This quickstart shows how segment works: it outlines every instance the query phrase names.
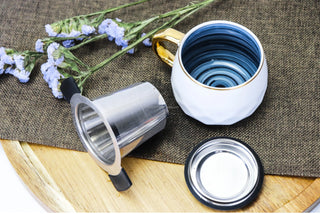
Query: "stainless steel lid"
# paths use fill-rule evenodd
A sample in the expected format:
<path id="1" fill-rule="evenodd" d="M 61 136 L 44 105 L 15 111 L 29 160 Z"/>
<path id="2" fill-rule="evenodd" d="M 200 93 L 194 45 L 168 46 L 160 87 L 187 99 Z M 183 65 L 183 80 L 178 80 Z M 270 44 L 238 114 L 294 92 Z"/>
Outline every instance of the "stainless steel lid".
<path id="1" fill-rule="evenodd" d="M 195 147 L 188 157 L 185 166 L 185 176 L 186 182 L 192 194 L 202 203 L 212 208 L 223 210 L 228 210 L 237 209 L 247 205 L 255 199 L 259 192 L 262 186 L 264 173 L 262 164 L 256 153 L 246 144 L 237 139 L 226 137 L 220 137 L 216 138 L 212 138 L 201 143 Z"/>

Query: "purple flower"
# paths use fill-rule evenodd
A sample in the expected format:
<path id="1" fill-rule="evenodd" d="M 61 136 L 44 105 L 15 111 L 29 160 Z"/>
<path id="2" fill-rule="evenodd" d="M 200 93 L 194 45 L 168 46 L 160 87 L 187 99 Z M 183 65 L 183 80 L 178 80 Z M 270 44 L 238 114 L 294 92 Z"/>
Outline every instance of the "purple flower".
<path id="1" fill-rule="evenodd" d="M 64 55 L 63 55 L 59 58 L 55 57 L 54 54 L 57 50 L 58 51 L 60 45 L 58 43 L 54 42 L 50 44 L 47 49 L 48 60 L 54 65 L 58 66 L 59 65 L 64 61 Z"/>
<path id="2" fill-rule="evenodd" d="M 45 25 L 45 27 L 46 31 L 50 37 L 54 37 L 57 36 L 57 33 L 53 31 L 55 30 L 52 29 L 52 26 L 49 24 Z"/>
<path id="3" fill-rule="evenodd" d="M 41 39 L 38 39 L 35 44 L 35 49 L 37 52 L 44 53 L 43 46 L 44 44 Z"/>
<path id="4" fill-rule="evenodd" d="M 17 68 L 22 71 L 23 69 L 24 71 L 24 57 L 20 55 L 14 55 L 14 61 Z"/>
<path id="5" fill-rule="evenodd" d="M 125 29 L 121 27 L 119 27 L 116 29 L 115 36 L 115 40 L 123 40 L 125 35 Z"/>
<path id="6" fill-rule="evenodd" d="M 81 35 L 81 32 L 73 30 L 68 34 L 64 32 L 61 33 L 56 35 L 58 37 L 64 38 L 69 37 L 77 37 Z M 66 40 L 62 42 L 63 46 L 67 48 L 73 47 L 75 45 L 74 40 Z"/>
<path id="7" fill-rule="evenodd" d="M 62 44 L 65 48 L 69 48 L 74 46 L 75 45 L 74 40 L 66 40 L 62 42 Z"/>
<path id="8" fill-rule="evenodd" d="M 133 47 L 132 50 L 131 48 L 128 52 L 127 50 L 127 53 L 132 54 L 134 54 L 135 50 Z"/>
<path id="9" fill-rule="evenodd" d="M 60 33 L 55 36 L 58 37 L 63 38 L 68 37 L 68 34 L 64 32 Z"/>
<path id="10" fill-rule="evenodd" d="M 11 66 L 7 68 L 6 67 L 5 74 L 12 74 L 13 75 L 15 69 Z"/>
<path id="11" fill-rule="evenodd" d="M 14 68 L 15 62 L 12 56 L 7 55 L 6 49 L 3 47 L 1 47 L 0 50 L 0 74 L 6 73 L 7 74 L 13 74 L 14 72 Z"/>
<path id="12" fill-rule="evenodd" d="M 54 52 L 55 51 L 59 48 L 60 45 L 58 43 L 54 42 L 52 43 L 48 46 L 47 51 L 48 57 L 52 57 L 52 55 Z"/>
<path id="13" fill-rule="evenodd" d="M 129 41 L 124 39 L 125 35 L 125 28 L 119 26 L 116 22 L 111 19 L 106 19 L 99 25 L 98 29 L 98 33 L 101 34 L 106 34 L 108 35 L 108 39 L 111 41 L 115 40 L 115 42 L 118 46 L 122 46 L 122 49 L 126 48 L 128 45 Z M 128 53 L 133 54 L 135 50 L 133 49 L 132 49 L 127 52 Z M 115 19 L 119 22 L 121 22 L 121 20 L 119 19 Z"/>
<path id="14" fill-rule="evenodd" d="M 7 54 L 4 47 L 0 47 L 0 60 L 2 56 L 7 55 Z"/>
<path id="15" fill-rule="evenodd" d="M 98 33 L 101 34 L 106 34 L 109 36 L 109 40 L 111 41 L 114 39 L 118 40 L 123 38 L 124 37 L 125 29 L 122 27 L 118 26 L 118 24 L 111 19 L 106 19 L 99 25 L 98 29 Z"/>
<path id="16" fill-rule="evenodd" d="M 82 25 L 81 29 L 82 33 L 83 34 L 87 36 L 89 36 L 91 34 L 95 33 L 95 28 L 91 26 L 87 25 Z"/>
<path id="17" fill-rule="evenodd" d="M 12 65 L 14 64 L 14 61 L 12 57 L 8 55 L 4 55 L 3 57 L 2 55 L 2 59 L 5 64 Z"/>
<path id="18" fill-rule="evenodd" d="M 56 66 L 50 63 L 51 62 L 47 62 L 41 65 L 41 71 L 43 75 L 44 80 L 49 83 L 52 81 L 55 79 L 59 79 L 64 75 L 61 75 Z M 50 85 L 50 83 L 49 86 L 51 89 Z"/>
<path id="19" fill-rule="evenodd" d="M 11 73 L 12 75 L 18 78 L 21 83 L 25 83 L 29 81 L 30 72 L 25 70 L 21 70 L 15 69 L 14 68 L 13 73 Z"/>
<path id="20" fill-rule="evenodd" d="M 51 87 L 50 88 L 52 89 L 52 93 L 56 98 L 61 99 L 63 98 L 63 95 L 61 91 L 60 90 L 60 83 L 58 79 L 54 79 L 51 83 Z"/>
<path id="21" fill-rule="evenodd" d="M 61 55 L 55 51 L 60 51 L 59 49 L 60 45 L 59 44 L 54 42 L 49 45 L 47 49 L 48 57 L 48 61 L 45 63 L 41 65 L 41 71 L 43 75 L 44 80 L 46 81 L 51 89 L 54 96 L 59 99 L 63 98 L 63 94 L 60 90 L 60 84 L 59 80 L 65 77 L 59 72 L 58 67 L 64 60 L 64 55 L 62 55 L 62 53 L 60 58 L 56 58 Z"/>
<path id="22" fill-rule="evenodd" d="M 98 33 L 101 34 L 106 34 L 107 32 L 107 30 L 113 21 L 111 20 L 113 19 L 107 19 L 105 20 L 99 25 L 98 29 Z"/>
<path id="23" fill-rule="evenodd" d="M 56 98 L 61 99 L 63 98 L 63 95 L 61 91 L 60 90 L 60 84 L 59 80 L 65 77 L 58 71 L 58 70 L 57 66 L 51 63 L 53 62 L 49 61 L 41 65 L 41 71 L 43 75 L 43 79 L 47 82 L 49 87 L 52 91 L 52 93 Z"/>
<path id="24" fill-rule="evenodd" d="M 74 30 L 72 30 L 69 34 L 68 33 L 66 37 L 77 37 L 81 35 L 81 32 Z"/>
<path id="25" fill-rule="evenodd" d="M 114 38 L 118 38 L 121 37 L 121 39 L 124 35 L 124 30 L 125 32 L 124 28 L 120 27 L 114 22 L 112 22 L 112 23 L 107 30 L 107 34 L 112 37 Z"/>
<path id="26" fill-rule="evenodd" d="M 29 81 L 30 72 L 26 70 L 25 71 L 24 62 L 24 57 L 20 55 L 14 55 L 13 58 L 14 58 L 14 62 L 16 67 L 15 69 L 11 68 L 12 69 L 7 69 L 6 72 L 7 73 L 11 74 L 19 79 L 20 82 L 25 83 Z"/>
<path id="27" fill-rule="evenodd" d="M 4 62 L 0 60 L 0 75 L 4 73 L 5 69 L 4 68 L 5 63 Z"/>
<path id="28" fill-rule="evenodd" d="M 126 49 L 124 48 L 128 47 L 128 41 L 126 40 L 122 40 L 122 45 L 121 43 L 122 49 Z M 134 54 L 135 49 L 133 48 L 128 51 L 127 52 L 127 53 L 132 54 Z"/>
<path id="29" fill-rule="evenodd" d="M 152 46 L 152 41 L 151 43 L 150 38 L 148 38 L 144 40 L 143 43 L 144 45 L 148 47 Z M 142 33 L 141 37 L 143 37 L 147 34 L 144 33 Z"/>
<path id="30" fill-rule="evenodd" d="M 0 56 L 1 62 L 2 60 L 4 64 L 12 65 L 14 64 L 14 60 L 13 60 L 12 56 L 7 55 L 6 50 L 4 47 L 1 47 L 0 50 Z"/>
<path id="31" fill-rule="evenodd" d="M 127 47 L 128 45 L 128 40 L 126 40 L 122 37 L 119 37 L 115 39 L 115 43 L 119 46 L 125 47 L 123 46 Z"/>

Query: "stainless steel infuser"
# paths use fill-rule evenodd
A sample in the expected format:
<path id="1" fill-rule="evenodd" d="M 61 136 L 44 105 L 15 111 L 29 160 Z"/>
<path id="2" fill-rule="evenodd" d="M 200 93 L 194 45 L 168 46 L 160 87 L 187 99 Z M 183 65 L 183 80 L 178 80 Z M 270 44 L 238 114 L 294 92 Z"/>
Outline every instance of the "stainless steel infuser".
<path id="1" fill-rule="evenodd" d="M 204 141 L 197 145 L 189 155 L 185 165 L 185 179 L 188 187 L 192 194 L 202 203 L 212 208 L 222 210 L 231 210 L 241 208 L 249 204 L 256 198 L 260 191 L 262 186 L 264 176 L 264 172 L 262 164 L 258 156 L 252 148 L 247 144 L 237 139 L 228 137 L 215 137 Z"/>
<path id="2" fill-rule="evenodd" d="M 92 101 L 81 95 L 74 80 L 71 78 L 66 80 L 61 84 L 61 89 L 66 99 L 70 102 L 72 111 L 73 121 L 80 139 L 85 148 L 100 167 L 107 171 L 112 182 L 118 191 L 123 191 L 129 188 L 132 184 L 126 172 L 121 166 L 121 159 L 137 147 L 162 130 L 163 130 L 166 124 L 166 119 L 168 115 L 168 110 L 165 101 L 157 89 L 151 84 L 147 82 L 138 83 L 108 95 L 99 97 Z"/>

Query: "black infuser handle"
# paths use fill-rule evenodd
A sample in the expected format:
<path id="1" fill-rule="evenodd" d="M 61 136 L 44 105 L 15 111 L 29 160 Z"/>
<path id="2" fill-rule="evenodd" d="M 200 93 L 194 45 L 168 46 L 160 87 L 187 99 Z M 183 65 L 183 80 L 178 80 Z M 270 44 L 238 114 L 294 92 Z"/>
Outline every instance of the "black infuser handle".
<path id="1" fill-rule="evenodd" d="M 132 184 L 132 183 L 125 170 L 122 168 L 119 174 L 114 176 L 113 175 L 109 175 L 109 177 L 117 191 L 124 191 L 128 189 Z"/>
<path id="2" fill-rule="evenodd" d="M 81 92 L 75 81 L 73 77 L 70 77 L 66 79 L 61 83 L 60 89 L 64 96 L 66 100 L 70 103 L 70 101 L 72 97 L 75 93 L 81 93 Z"/>

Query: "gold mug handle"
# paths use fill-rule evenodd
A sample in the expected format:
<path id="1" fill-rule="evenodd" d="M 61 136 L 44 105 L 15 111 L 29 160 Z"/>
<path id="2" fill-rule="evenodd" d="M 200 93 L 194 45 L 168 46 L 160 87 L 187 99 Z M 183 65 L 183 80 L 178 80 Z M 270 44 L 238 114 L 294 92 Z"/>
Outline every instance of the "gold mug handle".
<path id="1" fill-rule="evenodd" d="M 171 28 L 161 30 L 156 33 L 153 37 L 152 42 L 152 46 L 153 50 L 158 57 L 164 62 L 170 66 L 172 67 L 175 56 L 167 49 L 163 43 L 163 41 L 167 41 L 175 44 L 178 45 L 181 41 L 185 35 L 185 34 Z"/>

